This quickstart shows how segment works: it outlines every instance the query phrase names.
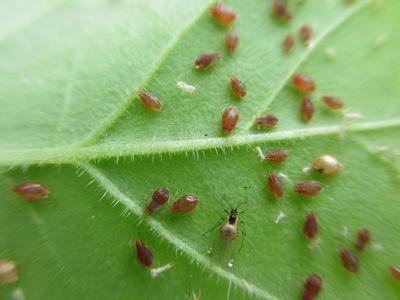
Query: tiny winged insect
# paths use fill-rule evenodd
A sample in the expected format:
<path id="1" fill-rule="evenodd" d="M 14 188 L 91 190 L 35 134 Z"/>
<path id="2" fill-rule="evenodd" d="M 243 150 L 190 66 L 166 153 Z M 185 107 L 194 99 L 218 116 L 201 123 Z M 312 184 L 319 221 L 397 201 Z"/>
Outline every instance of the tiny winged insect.
<path id="1" fill-rule="evenodd" d="M 312 27 L 308 25 L 302 25 L 299 30 L 299 34 L 304 43 L 308 43 L 312 37 L 313 31 Z"/>
<path id="2" fill-rule="evenodd" d="M 170 192 L 168 188 L 164 187 L 163 188 L 159 188 L 154 191 L 150 200 L 147 206 L 146 205 L 145 213 L 149 215 L 153 213 L 157 209 L 168 201 Z"/>
<path id="3" fill-rule="evenodd" d="M 141 264 L 145 266 L 146 267 L 151 267 L 153 263 L 153 255 L 149 248 L 140 240 L 136 240 L 135 243 L 135 245 L 137 257 Z"/>
<path id="4" fill-rule="evenodd" d="M 232 76 L 231 79 L 231 87 L 234 94 L 240 99 L 241 99 L 246 96 L 247 92 L 247 90 L 246 86 L 243 81 L 239 80 L 236 76 Z"/>
<path id="5" fill-rule="evenodd" d="M 304 223 L 304 227 L 303 231 L 307 238 L 312 239 L 313 239 L 317 236 L 318 232 L 318 225 L 315 213 L 312 212 L 307 215 Z"/>
<path id="6" fill-rule="evenodd" d="M 170 209 L 172 212 L 179 213 L 184 213 L 192 211 L 198 205 L 199 199 L 196 195 L 188 194 L 181 197 L 173 203 Z"/>
<path id="7" fill-rule="evenodd" d="M 370 241 L 371 239 L 371 235 L 370 231 L 366 228 L 362 228 L 357 232 L 356 249 L 359 251 L 363 251 L 365 247 Z"/>
<path id="8" fill-rule="evenodd" d="M 148 91 L 142 90 L 138 93 L 139 97 L 139 98 L 144 106 L 145 107 L 150 110 L 155 112 L 159 112 L 161 110 L 162 106 L 162 105 L 158 96 Z"/>
<path id="9" fill-rule="evenodd" d="M 279 120 L 279 118 L 274 115 L 270 114 L 266 115 L 264 115 L 262 116 L 256 117 L 255 122 L 256 125 L 266 128 L 271 128 L 278 124 Z"/>
<path id="10" fill-rule="evenodd" d="M 37 200 L 41 199 L 49 194 L 49 190 L 45 187 L 39 183 L 33 182 L 25 182 L 20 184 L 13 187 L 13 191 L 19 195 L 27 200 Z"/>
<path id="11" fill-rule="evenodd" d="M 316 89 L 314 81 L 307 75 L 305 74 L 296 73 L 292 75 L 292 81 L 295 88 L 299 91 L 303 93 L 310 93 L 314 91 Z"/>
<path id="12" fill-rule="evenodd" d="M 229 52 L 232 53 L 235 51 L 239 42 L 239 37 L 237 32 L 233 29 L 231 29 L 226 33 L 225 40 L 226 46 Z"/>
<path id="13" fill-rule="evenodd" d="M 232 23 L 236 20 L 236 13 L 235 11 L 232 7 L 222 3 L 221 3 L 214 6 L 210 9 L 211 14 L 215 20 L 219 23 L 223 25 L 228 25 Z"/>
<path id="14" fill-rule="evenodd" d="M 304 288 L 301 300 L 312 300 L 316 298 L 320 292 L 320 291 L 322 287 L 322 279 L 319 275 L 315 274 L 311 274 L 306 280 L 304 284 Z"/>
<path id="15" fill-rule="evenodd" d="M 292 15 L 288 8 L 285 0 L 275 0 L 272 7 L 272 11 L 275 16 L 284 21 L 288 21 L 291 20 L 292 16 Z"/>
<path id="16" fill-rule="evenodd" d="M 341 100 L 336 97 L 330 96 L 322 96 L 322 100 L 327 107 L 333 109 L 341 109 L 344 105 L 344 104 Z"/>
<path id="17" fill-rule="evenodd" d="M 344 247 L 340 250 L 340 252 L 341 260 L 344 267 L 349 271 L 353 273 L 357 273 L 359 270 L 359 260 L 356 254 L 353 253 L 348 249 Z"/>
<path id="18" fill-rule="evenodd" d="M 283 42 L 283 48 L 284 52 L 289 53 L 293 48 L 295 44 L 295 39 L 293 34 L 289 33 L 285 38 Z"/>
<path id="19" fill-rule="evenodd" d="M 196 59 L 194 63 L 195 68 L 198 69 L 205 69 L 211 66 L 217 61 L 221 58 L 221 56 L 219 52 L 211 52 L 209 53 L 203 53 L 199 55 Z"/>

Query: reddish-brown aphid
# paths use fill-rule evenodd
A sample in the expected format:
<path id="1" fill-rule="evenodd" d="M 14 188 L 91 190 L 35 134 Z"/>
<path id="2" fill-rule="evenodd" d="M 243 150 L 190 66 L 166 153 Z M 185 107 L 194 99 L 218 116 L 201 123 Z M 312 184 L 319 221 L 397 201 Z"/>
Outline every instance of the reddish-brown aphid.
<path id="1" fill-rule="evenodd" d="M 340 250 L 340 254 L 343 266 L 349 271 L 353 273 L 357 273 L 359 269 L 359 261 L 357 255 L 353 253 L 349 250 L 347 248 L 344 247 Z"/>
<path id="2" fill-rule="evenodd" d="M 314 114 L 314 107 L 313 103 L 309 97 L 307 96 L 305 96 L 301 102 L 300 111 L 302 118 L 306 121 L 310 121 L 312 118 Z"/>
<path id="3" fill-rule="evenodd" d="M 315 85 L 313 81 L 308 75 L 296 73 L 292 77 L 292 81 L 296 89 L 303 93 L 310 93 L 314 91 L 315 89 Z"/>
<path id="4" fill-rule="evenodd" d="M 21 184 L 14 186 L 13 191 L 18 194 L 24 198 L 28 200 L 37 200 L 41 199 L 49 194 L 49 192 L 47 188 L 46 188 L 42 185 L 38 183 L 30 182 L 26 182 Z"/>
<path id="5" fill-rule="evenodd" d="M 268 184 L 269 190 L 275 197 L 276 198 L 282 198 L 284 194 L 284 187 L 283 183 L 281 179 L 278 175 L 273 173 L 269 173 L 268 176 Z"/>
<path id="6" fill-rule="evenodd" d="M 283 49 L 286 53 L 290 52 L 293 48 L 295 44 L 295 39 L 293 34 L 289 33 L 285 38 L 283 42 Z"/>
<path id="7" fill-rule="evenodd" d="M 237 108 L 234 106 L 228 106 L 224 111 L 222 117 L 222 130 L 227 134 L 231 132 L 236 126 L 239 119 L 239 114 Z"/>
<path id="8" fill-rule="evenodd" d="M 15 262 L 10 260 L 0 260 L 0 286 L 4 284 L 9 284 L 14 282 L 18 280 L 18 273 L 17 266 Z"/>
<path id="9" fill-rule="evenodd" d="M 392 277 L 396 280 L 400 282 L 400 267 L 394 266 L 389 266 L 389 268 L 388 269 Z"/>
<path id="10" fill-rule="evenodd" d="M 302 40 L 306 43 L 308 43 L 312 37 L 313 31 L 312 27 L 308 25 L 302 25 L 299 30 L 299 34 Z"/>
<path id="11" fill-rule="evenodd" d="M 233 29 L 230 29 L 226 34 L 225 38 L 226 46 L 229 52 L 232 53 L 234 52 L 238 45 L 239 39 L 237 32 Z"/>
<path id="12" fill-rule="evenodd" d="M 216 21 L 224 25 L 228 25 L 234 22 L 236 18 L 236 13 L 234 9 L 226 4 L 221 3 L 214 6 L 210 9 L 212 15 Z"/>
<path id="13" fill-rule="evenodd" d="M 370 231 L 366 228 L 361 228 L 357 233 L 356 247 L 358 251 L 362 251 L 369 242 L 371 238 L 371 236 Z"/>
<path id="14" fill-rule="evenodd" d="M 320 193 L 322 189 L 322 186 L 320 182 L 315 180 L 309 180 L 302 182 L 295 185 L 294 187 L 294 191 L 303 196 L 310 196 L 308 197 L 314 196 Z"/>
<path id="15" fill-rule="evenodd" d="M 319 275 L 315 274 L 313 274 L 308 277 L 304 285 L 304 289 L 301 300 L 312 300 L 316 298 L 320 292 L 322 288 L 322 279 Z"/>
<path id="16" fill-rule="evenodd" d="M 304 234 L 310 239 L 314 239 L 316 236 L 318 232 L 318 225 L 316 217 L 314 213 L 312 212 L 308 214 L 307 215 L 304 224 Z"/>
<path id="17" fill-rule="evenodd" d="M 170 192 L 168 188 L 164 187 L 163 188 L 159 188 L 154 191 L 150 200 L 146 208 L 146 214 L 150 215 L 151 214 L 162 205 L 168 201 Z"/>
<path id="18" fill-rule="evenodd" d="M 260 117 L 256 117 L 255 122 L 255 124 L 261 126 L 270 128 L 271 127 L 275 126 L 279 121 L 278 117 L 275 116 L 271 114 L 267 115 L 261 116 Z"/>
<path id="19" fill-rule="evenodd" d="M 199 200 L 196 196 L 189 194 L 181 197 L 172 204 L 171 211 L 174 212 L 189 212 L 193 210 L 198 204 Z"/>
<path id="20" fill-rule="evenodd" d="M 342 101 L 335 97 L 331 96 L 322 96 L 322 99 L 325 105 L 330 108 L 333 109 L 341 109 L 344 105 Z"/>
<path id="21" fill-rule="evenodd" d="M 266 154 L 266 158 L 265 159 L 271 162 L 280 163 L 286 161 L 288 158 L 288 151 L 284 149 L 272 149 Z"/>
<path id="22" fill-rule="evenodd" d="M 206 53 L 200 54 L 197 58 L 194 63 L 195 68 L 198 69 L 203 69 L 207 68 L 212 65 L 218 60 L 222 57 L 221 56 L 220 53 L 216 52 L 211 52 L 213 53 Z"/>
<path id="23" fill-rule="evenodd" d="M 233 92 L 237 97 L 242 98 L 246 96 L 247 92 L 246 85 L 235 76 L 232 76 L 231 79 L 231 87 Z"/>
<path id="24" fill-rule="evenodd" d="M 287 21 L 289 21 L 292 17 L 292 15 L 288 9 L 286 2 L 283 0 L 275 0 L 272 7 L 272 11 L 276 16 L 282 20 Z"/>
<path id="25" fill-rule="evenodd" d="M 136 248 L 136 252 L 138 260 L 145 266 L 147 267 L 151 267 L 153 263 L 153 255 L 152 253 L 146 245 L 140 240 L 136 240 L 135 244 Z"/>
<path id="26" fill-rule="evenodd" d="M 154 94 L 150 92 L 143 90 L 139 92 L 139 97 L 143 105 L 148 109 L 153 111 L 158 112 L 161 110 L 162 106 L 162 105 L 158 97 Z"/>

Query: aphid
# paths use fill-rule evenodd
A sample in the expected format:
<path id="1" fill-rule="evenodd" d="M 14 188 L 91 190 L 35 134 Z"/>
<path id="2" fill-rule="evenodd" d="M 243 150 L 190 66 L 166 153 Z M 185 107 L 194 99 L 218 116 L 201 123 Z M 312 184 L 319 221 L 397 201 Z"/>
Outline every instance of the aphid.
<path id="1" fill-rule="evenodd" d="M 343 266 L 349 271 L 353 273 L 357 273 L 359 269 L 359 261 L 357 256 L 349 250 L 347 248 L 343 247 L 340 251 L 340 254 Z"/>
<path id="2" fill-rule="evenodd" d="M 270 128 L 275 126 L 279 121 L 278 117 L 275 116 L 271 114 L 267 115 L 256 117 L 255 122 L 255 124 L 260 126 Z"/>
<path id="3" fill-rule="evenodd" d="M 278 175 L 273 173 L 269 173 L 268 176 L 268 183 L 269 191 L 273 194 L 275 198 L 282 198 L 284 194 L 284 187 L 283 183 L 281 179 Z"/>
<path id="4" fill-rule="evenodd" d="M 343 165 L 334 157 L 330 155 L 321 155 L 312 161 L 312 168 L 313 168 L 320 173 L 324 175 L 330 175 L 334 174 L 343 168 Z"/>
<path id="5" fill-rule="evenodd" d="M 302 25 L 299 30 L 299 34 L 302 40 L 306 43 L 308 43 L 312 37 L 313 31 L 312 27 L 308 25 Z"/>
<path id="6" fill-rule="evenodd" d="M 304 234 L 310 239 L 314 239 L 316 236 L 318 232 L 318 225 L 316 217 L 314 213 L 312 212 L 308 214 L 307 215 L 304 224 Z"/>
<path id="7" fill-rule="evenodd" d="M 292 81 L 296 89 L 303 93 L 310 93 L 314 91 L 315 89 L 315 85 L 312 79 L 307 75 L 303 74 L 295 73 L 292 77 Z"/>
<path id="8" fill-rule="evenodd" d="M 392 265 L 391 267 L 390 265 L 388 269 L 392 277 L 396 280 L 400 282 L 400 267 Z"/>
<path id="9" fill-rule="evenodd" d="M 288 8 L 285 1 L 283 0 L 275 0 L 272 7 L 272 12 L 279 18 L 284 21 L 289 21 L 292 17 L 292 15 L 288 9 Z"/>
<path id="10" fill-rule="evenodd" d="M 239 39 L 237 32 L 233 29 L 230 29 L 226 34 L 225 38 L 226 46 L 229 52 L 232 53 L 234 52 L 238 45 Z"/>
<path id="11" fill-rule="evenodd" d="M 322 96 L 322 99 L 325 105 L 330 108 L 333 109 L 340 109 L 344 106 L 343 102 L 339 99 L 335 97 L 331 96 Z"/>
<path id="12" fill-rule="evenodd" d="M 196 87 L 187 83 L 183 81 L 177 81 L 176 86 L 179 88 L 183 91 L 187 93 L 191 94 L 195 91 Z"/>
<path id="13" fill-rule="evenodd" d="M 234 208 L 236 209 L 231 209 L 227 217 L 227 220 L 222 223 L 220 229 L 221 238 L 226 242 L 230 242 L 234 240 L 237 236 L 239 232 L 239 228 L 238 223 L 239 225 L 238 214 L 239 214 L 237 210 L 239 208 Z"/>
<path id="14" fill-rule="evenodd" d="M 15 262 L 10 260 L 0 260 L 0 285 L 13 283 L 14 282 L 18 280 L 17 266 Z"/>
<path id="15" fill-rule="evenodd" d="M 13 191 L 18 194 L 24 198 L 28 200 L 37 200 L 41 199 L 49 194 L 49 190 L 42 185 L 38 183 L 30 182 L 26 182 L 20 184 L 13 187 Z"/>
<path id="16" fill-rule="evenodd" d="M 146 208 L 146 214 L 150 215 L 151 214 L 162 205 L 168 201 L 170 192 L 168 188 L 164 187 L 156 189 L 153 193 L 152 196 Z"/>
<path id="17" fill-rule="evenodd" d="M 152 111 L 158 112 L 161 110 L 162 106 L 162 105 L 158 97 L 154 94 L 150 92 L 143 90 L 139 92 L 139 97 L 144 106 L 148 109 Z"/>
<path id="18" fill-rule="evenodd" d="M 173 212 L 189 212 L 193 210 L 198 204 L 199 200 L 198 197 L 197 197 L 193 195 L 189 194 L 181 197 L 173 203 L 171 209 L 169 209 Z"/>
<path id="19" fill-rule="evenodd" d="M 236 126 L 239 119 L 239 114 L 237 108 L 234 106 L 228 106 L 224 111 L 222 117 L 222 129 L 226 135 L 227 134 L 230 133 Z"/>
<path id="20" fill-rule="evenodd" d="M 322 186 L 320 182 L 315 180 L 309 180 L 302 182 L 295 185 L 294 187 L 294 191 L 303 196 L 307 196 L 311 197 L 316 195 L 320 193 L 322 190 Z"/>
<path id="21" fill-rule="evenodd" d="M 286 161 L 288 158 L 288 151 L 284 149 L 272 149 L 266 154 L 266 158 L 265 159 L 271 162 L 280 163 Z"/>
<path id="22" fill-rule="evenodd" d="M 233 92 L 237 97 L 242 98 L 246 96 L 247 92 L 247 90 L 245 84 L 235 76 L 232 76 L 231 79 L 231 87 Z"/>
<path id="23" fill-rule="evenodd" d="M 319 275 L 315 274 L 311 274 L 306 280 L 304 284 L 304 290 L 302 296 L 302 300 L 311 300 L 316 299 L 314 298 L 318 296 L 322 287 L 322 279 Z"/>
<path id="24" fill-rule="evenodd" d="M 292 50 L 295 44 L 295 39 L 293 34 L 289 33 L 285 38 L 283 42 L 283 48 L 284 52 L 288 53 L 289 52 Z"/>
<path id="25" fill-rule="evenodd" d="M 212 65 L 218 60 L 222 57 L 221 56 L 219 52 L 213 52 L 209 53 L 204 53 L 199 55 L 196 59 L 194 63 L 195 68 L 198 69 L 203 69 L 207 68 Z"/>
<path id="26" fill-rule="evenodd" d="M 305 121 L 309 121 L 312 119 L 314 112 L 314 107 L 313 103 L 309 97 L 307 96 L 305 96 L 301 102 L 300 111 L 302 117 Z"/>
<path id="27" fill-rule="evenodd" d="M 228 25 L 234 22 L 236 18 L 236 13 L 234 9 L 226 4 L 221 3 L 214 6 L 210 8 L 211 13 L 215 20 L 221 24 L 226 25 Z"/>
<path id="28" fill-rule="evenodd" d="M 136 252 L 138 260 L 145 266 L 147 267 L 151 267 L 153 263 L 153 255 L 152 253 L 146 245 L 140 240 L 136 240 L 135 244 L 136 248 Z"/>
<path id="29" fill-rule="evenodd" d="M 370 231 L 366 228 L 361 228 L 357 233 L 356 248 L 358 251 L 362 251 L 369 242 L 371 238 L 371 236 Z"/>

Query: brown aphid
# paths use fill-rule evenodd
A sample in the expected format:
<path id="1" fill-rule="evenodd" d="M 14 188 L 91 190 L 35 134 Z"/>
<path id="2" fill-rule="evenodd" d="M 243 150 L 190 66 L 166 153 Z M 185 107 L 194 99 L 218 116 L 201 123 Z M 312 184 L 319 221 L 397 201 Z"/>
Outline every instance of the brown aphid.
<path id="1" fill-rule="evenodd" d="M 255 122 L 255 124 L 260 126 L 269 128 L 273 127 L 278 124 L 279 120 L 275 115 L 270 114 L 268 115 L 267 115 L 256 117 Z"/>
<path id="2" fill-rule="evenodd" d="M 288 53 L 289 52 L 292 50 L 295 44 L 295 39 L 293 34 L 289 33 L 285 38 L 283 42 L 283 48 L 284 52 Z"/>
<path id="3" fill-rule="evenodd" d="M 222 120 L 221 125 L 222 123 L 222 129 L 226 135 L 227 134 L 230 133 L 236 126 L 239 119 L 239 114 L 237 108 L 234 106 L 228 106 L 224 111 L 222 116 Z"/>
<path id="4" fill-rule="evenodd" d="M 306 196 L 311 197 L 319 194 L 322 190 L 322 186 L 320 182 L 315 180 L 307 180 L 303 182 L 301 182 L 299 183 L 294 186 L 294 191 L 303 196 Z"/>
<path id="5" fill-rule="evenodd" d="M 318 225 L 317 221 L 316 216 L 312 211 L 311 213 L 307 214 L 304 224 L 304 234 L 310 239 L 314 239 L 318 233 Z"/>
<path id="6" fill-rule="evenodd" d="M 150 92 L 143 90 L 139 92 L 139 97 L 143 105 L 148 109 L 152 111 L 158 112 L 161 110 L 162 106 L 162 105 L 158 97 L 154 94 Z"/>
<path id="7" fill-rule="evenodd" d="M 218 60 L 222 57 L 221 56 L 219 52 L 212 52 L 208 53 L 204 53 L 199 55 L 196 59 L 194 63 L 195 68 L 198 69 L 203 69 L 207 68 L 212 65 Z"/>
<path id="8" fill-rule="evenodd" d="M 299 35 L 302 40 L 306 43 L 308 43 L 312 37 L 313 31 L 312 27 L 308 25 L 302 25 L 299 30 Z"/>
<path id="9" fill-rule="evenodd" d="M 37 200 L 41 199 L 49 194 L 49 190 L 42 185 L 38 183 L 32 182 L 26 182 L 20 184 L 13 187 L 13 191 L 18 194 L 22 197 L 28 200 Z"/>
<path id="10" fill-rule="evenodd" d="M 331 96 L 322 96 L 322 99 L 325 105 L 330 108 L 333 109 L 340 109 L 344 106 L 343 102 L 339 99 L 335 97 Z"/>
<path id="11" fill-rule="evenodd" d="M 358 251 L 362 251 L 369 242 L 371 240 L 371 236 L 370 231 L 366 228 L 361 228 L 357 233 L 356 248 Z"/>
<path id="12" fill-rule="evenodd" d="M 0 285 L 3 285 L 12 283 L 17 281 L 18 279 L 18 270 L 17 266 L 15 262 L 10 260 L 0 260 Z"/>
<path id="13" fill-rule="evenodd" d="M 235 76 L 232 76 L 231 79 L 231 87 L 233 92 L 237 97 L 242 98 L 246 96 L 247 92 L 246 85 L 240 80 Z"/>
<path id="14" fill-rule="evenodd" d="M 314 107 L 313 103 L 309 97 L 307 96 L 305 96 L 301 102 L 300 111 L 302 118 L 306 121 L 310 121 L 312 118 L 314 114 Z"/>
<path id="15" fill-rule="evenodd" d="M 343 168 L 343 165 L 334 157 L 330 155 L 321 155 L 312 161 L 312 168 L 314 169 L 323 175 L 330 175 L 334 174 Z"/>
<path id="16" fill-rule="evenodd" d="M 393 266 L 389 266 L 389 269 L 388 267 L 389 272 L 393 278 L 399 282 L 400 282 L 400 267 L 392 265 Z"/>
<path id="17" fill-rule="evenodd" d="M 153 263 L 153 255 L 149 248 L 140 240 L 136 240 L 135 244 L 136 248 L 136 252 L 138 260 L 145 266 L 147 267 L 151 267 Z"/>
<path id="18" fill-rule="evenodd" d="M 319 275 L 315 274 L 311 274 L 306 280 L 304 284 L 304 288 L 301 300 L 312 300 L 316 298 L 320 292 L 322 288 L 322 279 Z"/>
<path id="19" fill-rule="evenodd" d="M 283 0 L 275 0 L 273 3 L 272 10 L 273 14 L 283 21 L 287 21 L 291 20 L 292 16 L 292 15 L 289 10 L 285 1 Z"/>
<path id="20" fill-rule="evenodd" d="M 265 159 L 271 162 L 280 163 L 286 161 L 288 158 L 288 151 L 284 149 L 271 149 L 266 155 Z"/>
<path id="21" fill-rule="evenodd" d="M 292 81 L 296 89 L 303 93 L 310 93 L 314 91 L 315 89 L 315 85 L 312 79 L 307 75 L 303 74 L 295 73 L 292 77 Z"/>
<path id="22" fill-rule="evenodd" d="M 273 194 L 275 198 L 282 198 L 284 194 L 284 185 L 281 179 L 278 175 L 273 173 L 269 173 L 268 176 L 268 183 L 269 191 Z"/>
<path id="23" fill-rule="evenodd" d="M 152 196 L 146 208 L 145 213 L 149 215 L 151 214 L 162 205 L 166 203 L 168 201 L 170 192 L 168 188 L 164 187 L 156 189 L 153 193 Z"/>
<path id="24" fill-rule="evenodd" d="M 233 209 L 231 209 L 226 221 L 225 221 L 221 224 L 220 231 L 221 237 L 224 241 L 229 243 L 230 242 L 234 240 L 237 236 L 239 232 L 239 230 L 238 223 L 239 225 L 237 208 Z"/>
<path id="25" fill-rule="evenodd" d="M 344 247 L 340 250 L 340 254 L 343 266 L 349 271 L 353 273 L 357 273 L 359 269 L 359 260 L 356 254 L 353 253 L 348 249 Z"/>
<path id="26" fill-rule="evenodd" d="M 169 209 L 173 212 L 189 212 L 193 210 L 198 204 L 199 200 L 198 197 L 197 197 L 193 195 L 189 194 L 181 197 L 173 203 L 171 209 Z"/>
<path id="27" fill-rule="evenodd" d="M 223 3 L 221 3 L 211 7 L 210 11 L 214 19 L 221 24 L 226 25 L 228 25 L 234 22 L 236 18 L 236 13 L 234 9 L 230 6 L 227 5 Z"/>
<path id="28" fill-rule="evenodd" d="M 238 45 L 239 39 L 237 32 L 233 29 L 231 29 L 226 33 L 225 40 L 226 46 L 229 52 L 232 53 L 234 52 Z"/>

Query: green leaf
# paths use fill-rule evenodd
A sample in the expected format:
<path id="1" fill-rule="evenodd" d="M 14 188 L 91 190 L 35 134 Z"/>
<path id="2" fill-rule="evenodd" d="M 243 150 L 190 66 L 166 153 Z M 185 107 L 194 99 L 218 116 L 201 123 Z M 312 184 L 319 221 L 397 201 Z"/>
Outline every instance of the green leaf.
<path id="1" fill-rule="evenodd" d="M 379 1 L 290 1 L 294 19 L 286 25 L 271 16 L 271 1 L 228 1 L 239 14 L 234 26 L 241 38 L 237 51 L 230 56 L 225 49 L 224 38 L 227 29 L 215 23 L 208 12 L 211 3 L 198 0 L 184 1 L 60 1 L 39 0 L 33 1 L 4 1 L 0 5 L 0 120 L 0 191 L 0 259 L 12 259 L 18 264 L 19 281 L 0 287 L 1 299 L 59 299 L 224 299 L 295 299 L 301 296 L 304 279 L 313 272 L 324 278 L 320 299 L 398 299 L 400 286 L 387 272 L 388 265 L 400 265 L 398 237 L 400 162 L 399 156 L 400 36 L 396 33 L 400 23 L 400 2 L 395 0 Z M 193 192 L 201 200 L 195 211 L 181 215 L 170 213 L 168 204 L 153 215 L 144 218 L 143 211 L 153 190 L 167 185 L 173 193 L 170 202 L 182 195 Z M 299 116 L 300 95 L 292 88 L 290 78 L 295 71 L 308 74 L 316 81 L 317 91 L 311 95 L 317 109 L 312 122 L 304 123 Z M 360 255 L 360 272 L 352 275 L 341 265 L 339 251 L 343 245 L 353 250 L 357 229 L 367 227 L 372 233 L 372 241 Z M 223 219 L 227 208 L 225 197 L 234 207 L 242 202 L 239 227 L 247 232 L 228 245 L 221 240 L 218 229 L 202 235 Z M 344 169 L 330 177 L 304 171 L 312 159 L 327 152 L 343 162 Z M 284 54 L 280 46 L 287 32 L 296 32 L 302 23 L 312 24 L 315 34 L 309 47 L 298 41 L 292 54 Z M 11 191 L 12 187 L 24 181 L 38 181 L 50 189 L 50 195 L 41 201 L 27 202 Z M 134 246 L 135 239 L 142 239 L 155 254 L 154 267 L 171 267 L 155 277 L 137 261 Z M 321 194 L 306 200 L 292 192 L 292 184 L 310 178 L 320 180 L 325 188 Z M 223 136 L 220 127 L 221 112 L 227 105 L 236 105 L 240 113 L 239 126 L 228 136 Z M 289 160 L 279 165 L 260 162 L 256 150 L 257 145 L 264 150 L 279 147 L 289 150 Z M 284 174 L 286 193 L 280 202 L 267 191 L 266 179 L 270 171 Z M 137 90 L 148 89 L 160 97 L 164 107 L 160 113 L 148 112 L 137 99 Z M 192 67 L 197 55 L 207 51 L 220 51 L 223 59 L 210 69 L 199 71 Z M 316 212 L 320 226 L 318 240 L 311 244 L 302 232 L 305 215 L 311 211 Z M 255 116 L 271 112 L 280 118 L 280 124 L 273 131 L 263 131 L 252 125 Z M 246 83 L 249 92 L 243 102 L 237 102 L 229 90 L 229 81 L 233 73 Z M 345 101 L 344 112 L 331 112 L 319 101 L 322 95 L 336 95 Z M 175 86 L 180 79 L 197 87 L 193 94 L 186 93 Z M 275 222 L 281 212 L 287 217 Z"/>

